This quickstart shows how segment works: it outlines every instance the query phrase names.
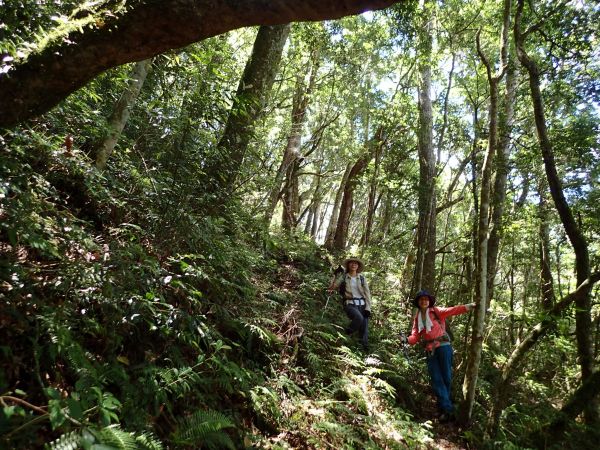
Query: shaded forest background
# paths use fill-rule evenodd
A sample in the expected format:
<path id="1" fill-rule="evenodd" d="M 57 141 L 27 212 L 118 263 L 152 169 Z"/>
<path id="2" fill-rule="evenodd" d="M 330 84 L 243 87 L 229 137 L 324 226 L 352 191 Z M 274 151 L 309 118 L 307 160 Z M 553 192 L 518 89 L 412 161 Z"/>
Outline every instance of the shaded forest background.
<path id="1" fill-rule="evenodd" d="M 0 448 L 158 449 L 163 448 L 592 448 L 598 440 L 600 321 L 599 300 L 600 169 L 598 4 L 590 1 L 403 1 L 385 9 L 336 19 L 360 10 L 362 2 L 327 2 L 308 10 L 263 11 L 264 21 L 226 17 L 205 34 L 181 37 L 194 27 L 165 14 L 164 22 L 135 34 L 135 26 L 154 2 L 14 2 L 0 7 Z M 443 306 L 476 302 L 475 312 L 454 319 L 455 397 L 461 415 L 455 425 L 437 423 L 422 353 L 401 346 L 399 337 L 411 328 L 411 297 L 422 287 L 434 292 Z M 336 295 L 325 292 L 333 269 L 349 254 L 363 258 L 374 299 L 370 355 L 342 332 L 347 320 Z M 141 37 L 160 26 L 172 29 L 173 41 Z M 393 2 L 371 1 L 362 6 L 381 7 Z M 285 23 L 290 20 L 337 20 Z"/>

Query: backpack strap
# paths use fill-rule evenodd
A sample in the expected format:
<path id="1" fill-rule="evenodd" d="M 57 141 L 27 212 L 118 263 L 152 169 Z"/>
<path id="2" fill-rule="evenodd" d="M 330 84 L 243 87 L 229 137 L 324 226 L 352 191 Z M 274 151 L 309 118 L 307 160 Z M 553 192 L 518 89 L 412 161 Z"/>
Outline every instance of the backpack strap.
<path id="1" fill-rule="evenodd" d="M 440 319 L 435 308 L 432 307 L 431 309 L 434 315 L 436 321 L 439 323 L 440 327 L 444 330 L 444 334 L 439 338 L 437 339 L 445 339 L 441 342 L 447 341 L 451 341 L 450 336 L 450 335 L 447 331 L 447 324 Z"/>

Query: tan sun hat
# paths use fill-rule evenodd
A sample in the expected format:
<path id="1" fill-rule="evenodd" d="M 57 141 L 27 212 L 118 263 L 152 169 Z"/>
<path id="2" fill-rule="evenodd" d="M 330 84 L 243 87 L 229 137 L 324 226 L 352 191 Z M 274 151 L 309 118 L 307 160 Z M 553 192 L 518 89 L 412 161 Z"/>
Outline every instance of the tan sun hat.
<path id="1" fill-rule="evenodd" d="M 358 263 L 357 273 L 363 272 L 364 268 L 364 263 L 359 258 L 353 257 L 348 257 L 344 262 L 344 267 L 347 273 L 349 271 L 348 264 L 353 261 Z"/>

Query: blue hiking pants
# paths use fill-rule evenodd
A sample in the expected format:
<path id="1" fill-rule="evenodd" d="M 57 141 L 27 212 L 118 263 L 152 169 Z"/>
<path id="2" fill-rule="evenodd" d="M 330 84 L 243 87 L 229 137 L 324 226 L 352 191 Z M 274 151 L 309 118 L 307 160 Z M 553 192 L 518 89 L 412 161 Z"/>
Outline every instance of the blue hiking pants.
<path id="1" fill-rule="evenodd" d="M 454 407 L 451 400 L 452 367 L 453 365 L 453 350 L 451 345 L 444 345 L 435 349 L 432 355 L 427 357 L 427 365 L 432 386 L 437 399 L 438 408 L 443 412 L 450 413 L 454 411 Z"/>

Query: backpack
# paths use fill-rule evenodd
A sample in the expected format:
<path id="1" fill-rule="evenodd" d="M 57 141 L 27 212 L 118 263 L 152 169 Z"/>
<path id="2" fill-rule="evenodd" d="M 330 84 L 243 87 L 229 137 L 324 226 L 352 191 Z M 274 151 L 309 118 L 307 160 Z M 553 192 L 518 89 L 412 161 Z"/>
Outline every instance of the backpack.
<path id="1" fill-rule="evenodd" d="M 346 283 L 345 278 L 346 274 L 344 273 L 343 279 L 338 288 L 339 295 L 341 296 L 343 300 L 346 300 L 345 293 L 346 295 Z M 361 284 L 361 285 L 364 289 L 365 284 L 365 280 L 363 275 L 359 273 L 359 277 Z"/>
<path id="2" fill-rule="evenodd" d="M 454 335 L 451 329 L 450 324 L 446 321 L 445 320 L 445 325 L 446 326 L 442 325 L 442 322 L 439 317 L 435 308 L 432 307 L 431 309 L 435 318 L 435 319 L 439 324 L 445 331 L 451 341 L 455 340 L 454 339 Z"/>

